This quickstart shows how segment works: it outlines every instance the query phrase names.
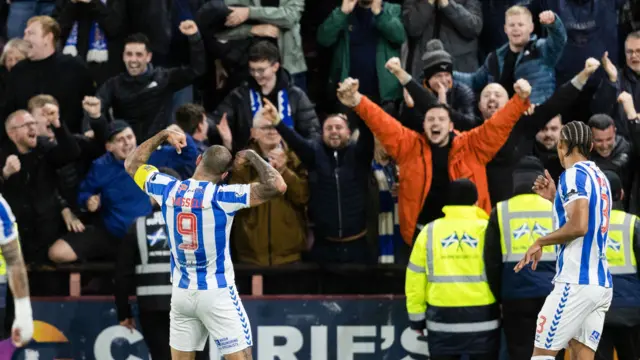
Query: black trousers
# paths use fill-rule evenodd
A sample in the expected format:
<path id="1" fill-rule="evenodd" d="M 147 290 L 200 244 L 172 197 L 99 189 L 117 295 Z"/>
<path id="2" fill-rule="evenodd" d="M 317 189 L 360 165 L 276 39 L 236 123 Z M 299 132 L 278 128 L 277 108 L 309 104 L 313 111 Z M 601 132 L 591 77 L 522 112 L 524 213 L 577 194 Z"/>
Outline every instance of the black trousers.
<path id="1" fill-rule="evenodd" d="M 544 304 L 546 297 L 540 298 L 524 299 L 504 301 L 502 305 L 502 313 L 503 317 L 502 324 L 505 333 L 507 349 L 510 360 L 530 360 L 533 353 L 538 314 Z M 558 353 L 556 360 L 564 359 L 564 350 Z"/>
<path id="2" fill-rule="evenodd" d="M 640 358 L 640 326 L 632 327 L 623 327 L 605 326 L 598 347 L 595 358 L 597 360 L 614 360 L 613 353 L 615 348 L 619 360 L 635 360 Z"/>
<path id="3" fill-rule="evenodd" d="M 150 354 L 153 360 L 171 360 L 171 352 L 169 343 L 170 320 L 168 311 L 146 311 L 142 310 L 139 314 L 141 332 L 147 345 Z M 196 353 L 196 360 L 209 360 L 209 345 L 207 341 L 204 351 Z"/>

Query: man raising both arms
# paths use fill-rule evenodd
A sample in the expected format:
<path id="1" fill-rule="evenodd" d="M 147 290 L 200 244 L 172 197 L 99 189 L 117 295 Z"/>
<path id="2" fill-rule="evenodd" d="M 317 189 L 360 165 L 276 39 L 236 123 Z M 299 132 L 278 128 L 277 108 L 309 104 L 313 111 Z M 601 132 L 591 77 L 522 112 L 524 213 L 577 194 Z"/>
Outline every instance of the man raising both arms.
<path id="1" fill-rule="evenodd" d="M 26 345 L 32 338 L 34 329 L 30 299 L 29 294 L 29 286 L 26 268 L 19 243 L 17 226 L 15 222 L 15 217 L 5 199 L 0 194 L 0 265 L 1 267 L 3 257 L 6 265 L 6 276 L 0 272 L 0 286 L 4 286 L 3 282 L 8 278 L 8 282 L 14 298 L 15 312 L 15 319 L 12 327 L 11 338 L 14 345 L 20 347 Z M 0 346 L 0 353 L 5 352 Z M 5 299 L 1 299 L 3 303 Z"/>
<path id="2" fill-rule="evenodd" d="M 557 260 L 554 290 L 548 296 L 539 314 L 532 360 L 552 360 L 560 349 L 570 346 L 573 360 L 594 360 L 606 314 L 612 301 L 612 280 L 605 254 L 607 244 L 611 206 L 611 192 L 608 180 L 594 162 L 588 160 L 593 144 L 590 128 L 582 122 L 573 121 L 563 126 L 557 148 L 560 164 L 566 169 L 560 178 L 558 191 L 548 171 L 536 179 L 533 188 L 536 193 L 553 202 L 554 223 L 558 230 L 537 239 L 514 269 L 517 273 L 530 262 L 534 271 L 542 254 L 542 246 L 556 245 Z"/>
<path id="3" fill-rule="evenodd" d="M 285 193 L 287 187 L 280 173 L 263 160 L 256 152 L 249 150 L 238 152 L 234 166 L 242 166 L 248 161 L 260 175 L 260 183 L 229 185 L 218 184 L 226 175 L 233 156 L 223 146 L 212 146 L 196 159 L 196 168 L 192 178 L 181 181 L 160 172 L 154 167 L 145 164 L 152 152 L 161 144 L 166 141 L 178 151 L 186 145 L 185 135 L 179 127 L 171 126 L 141 144 L 125 161 L 125 169 L 134 179 L 136 183 L 162 207 L 171 251 L 171 278 L 173 285 L 170 316 L 170 345 L 173 360 L 194 360 L 196 351 L 202 351 L 210 334 L 226 360 L 252 359 L 251 348 L 252 344 L 251 327 L 235 285 L 234 273 L 229 250 L 229 235 L 235 213 L 242 208 L 256 206 Z"/>

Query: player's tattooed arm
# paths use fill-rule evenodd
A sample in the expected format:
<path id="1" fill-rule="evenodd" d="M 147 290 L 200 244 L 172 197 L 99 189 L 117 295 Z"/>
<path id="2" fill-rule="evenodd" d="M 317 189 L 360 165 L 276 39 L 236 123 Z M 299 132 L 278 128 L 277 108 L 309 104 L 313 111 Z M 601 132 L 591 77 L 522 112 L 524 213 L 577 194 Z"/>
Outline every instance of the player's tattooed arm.
<path id="1" fill-rule="evenodd" d="M 259 174 L 260 183 L 251 184 L 250 195 L 250 206 L 257 206 L 275 197 L 285 193 L 287 188 L 286 184 L 280 173 L 263 159 L 262 157 L 252 150 L 240 151 L 236 156 L 236 163 L 241 165 L 244 160 L 249 161 Z"/>
<path id="2" fill-rule="evenodd" d="M 125 168 L 128 174 L 133 178 L 139 167 L 145 164 L 151 155 L 160 145 L 166 141 L 177 149 L 176 150 L 180 153 L 180 149 L 186 146 L 186 139 L 183 131 L 176 125 L 170 125 L 168 128 L 161 131 L 141 144 L 129 155 L 125 161 Z"/>
<path id="3" fill-rule="evenodd" d="M 11 241 L 5 245 L 0 245 L 0 249 L 7 265 L 9 285 L 13 294 L 14 298 L 18 299 L 22 298 L 29 297 L 29 286 L 27 272 L 19 243 L 18 239 Z"/>

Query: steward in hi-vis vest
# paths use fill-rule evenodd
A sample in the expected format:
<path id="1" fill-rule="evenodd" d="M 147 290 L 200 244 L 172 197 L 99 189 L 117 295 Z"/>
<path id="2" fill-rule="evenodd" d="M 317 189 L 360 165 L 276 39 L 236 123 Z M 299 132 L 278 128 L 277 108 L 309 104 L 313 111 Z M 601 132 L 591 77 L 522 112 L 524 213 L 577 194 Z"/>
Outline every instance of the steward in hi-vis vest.
<path id="1" fill-rule="evenodd" d="M 489 285 L 498 302 L 502 305 L 502 325 L 504 330 L 508 352 L 511 359 L 530 359 L 534 345 L 531 340 L 535 334 L 538 315 L 546 299 L 553 287 L 552 280 L 556 272 L 556 255 L 553 247 L 544 247 L 542 257 L 535 271 L 528 267 L 516 274 L 513 269 L 534 242 L 540 237 L 553 231 L 552 203 L 533 192 L 532 187 L 537 176 L 544 174 L 544 167 L 540 160 L 531 156 L 523 158 L 514 168 L 513 181 L 515 195 L 509 199 L 498 203 L 491 213 L 485 239 L 485 258 L 487 276 Z M 557 358 L 563 358 L 564 354 L 560 354 Z"/>
<path id="2" fill-rule="evenodd" d="M 609 237 L 607 243 L 606 255 L 613 282 L 613 296 L 611 306 L 606 315 L 604 327 L 596 354 L 596 359 L 613 360 L 613 351 L 615 347 L 619 360 L 640 358 L 640 275 L 637 264 L 640 260 L 640 220 L 637 216 L 621 211 L 624 194 L 621 181 L 617 174 L 611 171 L 603 171 L 609 181 L 613 197 L 612 209 L 609 224 Z"/>
<path id="3" fill-rule="evenodd" d="M 474 184 L 467 179 L 459 179 L 450 184 L 447 205 L 443 209 L 445 216 L 430 223 L 422 229 L 415 242 L 407 269 L 406 280 L 406 294 L 407 308 L 412 328 L 419 331 L 428 330 L 427 340 L 431 360 L 448 359 L 452 356 L 469 355 L 471 360 L 497 360 L 500 334 L 499 308 L 486 280 L 485 268 L 483 256 L 484 246 L 484 237 L 488 216 L 484 210 L 474 205 L 477 201 L 477 192 Z"/>

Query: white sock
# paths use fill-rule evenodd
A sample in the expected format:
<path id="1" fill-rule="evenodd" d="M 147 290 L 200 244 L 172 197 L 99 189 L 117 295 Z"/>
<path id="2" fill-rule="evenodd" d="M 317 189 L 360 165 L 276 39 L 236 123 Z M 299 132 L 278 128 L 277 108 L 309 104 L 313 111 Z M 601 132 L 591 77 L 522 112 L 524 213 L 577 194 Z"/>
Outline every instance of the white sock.
<path id="1" fill-rule="evenodd" d="M 536 356 L 532 356 L 531 360 L 555 360 L 555 356 L 545 355 L 540 355 Z"/>

